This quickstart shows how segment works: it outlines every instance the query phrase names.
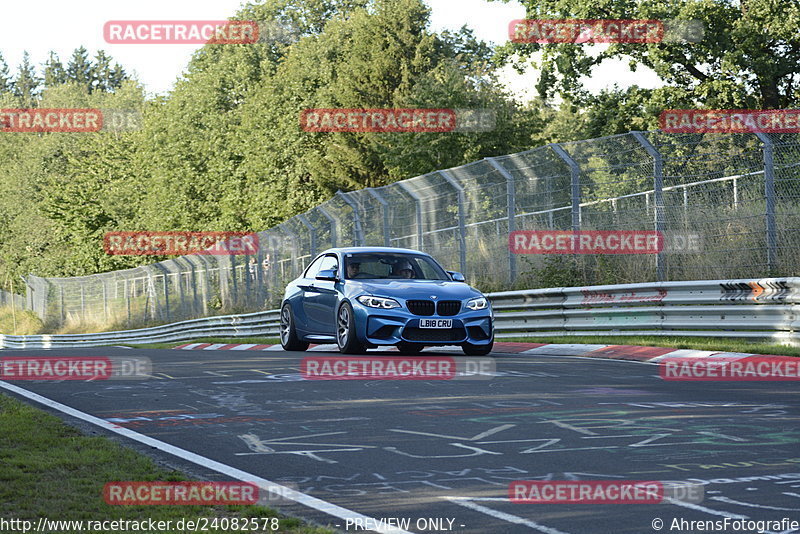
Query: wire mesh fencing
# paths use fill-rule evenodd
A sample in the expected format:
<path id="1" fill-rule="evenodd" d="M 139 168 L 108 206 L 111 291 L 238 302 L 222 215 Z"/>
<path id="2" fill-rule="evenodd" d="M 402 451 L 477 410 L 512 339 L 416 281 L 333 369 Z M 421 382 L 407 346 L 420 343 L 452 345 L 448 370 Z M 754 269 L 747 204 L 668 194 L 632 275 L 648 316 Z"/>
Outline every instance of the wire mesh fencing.
<path id="1" fill-rule="evenodd" d="M 486 290 L 646 282 L 657 280 L 688 280 L 800 275 L 800 137 L 796 134 L 679 134 L 637 132 L 584 141 L 556 144 L 434 172 L 381 187 L 337 193 L 333 198 L 266 231 L 259 232 L 258 252 L 249 256 L 215 256 L 189 255 L 126 270 L 73 278 L 27 277 L 27 305 L 52 326 L 76 323 L 87 325 L 133 327 L 225 313 L 256 311 L 278 307 L 285 283 L 296 277 L 320 251 L 337 246 L 388 246 L 415 249 L 430 253 L 448 269 L 464 272 L 469 283 Z M 509 246 L 509 234 L 519 230 L 605 231 L 610 230 L 661 231 L 668 246 L 654 254 L 516 254 Z"/>

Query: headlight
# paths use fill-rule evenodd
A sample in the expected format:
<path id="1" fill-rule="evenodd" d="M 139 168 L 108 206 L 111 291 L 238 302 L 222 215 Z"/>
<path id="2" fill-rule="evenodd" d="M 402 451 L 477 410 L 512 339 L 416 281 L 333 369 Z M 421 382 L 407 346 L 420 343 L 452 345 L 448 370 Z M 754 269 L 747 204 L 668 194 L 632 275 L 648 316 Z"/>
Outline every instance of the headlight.
<path id="1" fill-rule="evenodd" d="M 362 304 L 368 307 L 374 308 L 387 309 L 399 308 L 400 304 L 396 301 L 392 299 L 365 295 L 356 298 Z"/>
<path id="2" fill-rule="evenodd" d="M 485 309 L 488 307 L 488 300 L 484 297 L 480 297 L 478 298 L 472 299 L 467 303 L 466 307 L 471 310 L 475 311 Z"/>

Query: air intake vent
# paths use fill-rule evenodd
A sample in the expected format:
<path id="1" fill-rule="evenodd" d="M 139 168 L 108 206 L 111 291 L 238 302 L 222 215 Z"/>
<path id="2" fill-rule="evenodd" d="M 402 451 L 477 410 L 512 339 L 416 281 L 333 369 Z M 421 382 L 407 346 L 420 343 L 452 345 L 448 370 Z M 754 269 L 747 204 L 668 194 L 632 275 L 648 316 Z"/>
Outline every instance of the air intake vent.
<path id="1" fill-rule="evenodd" d="M 441 316 L 453 316 L 458 314 L 461 308 L 461 301 L 442 301 L 438 303 L 438 314 Z"/>
<path id="2" fill-rule="evenodd" d="M 434 302 L 430 301 L 420 300 L 407 300 L 407 306 L 410 312 L 416 315 L 425 316 L 429 316 L 434 315 L 435 310 L 435 306 Z"/>

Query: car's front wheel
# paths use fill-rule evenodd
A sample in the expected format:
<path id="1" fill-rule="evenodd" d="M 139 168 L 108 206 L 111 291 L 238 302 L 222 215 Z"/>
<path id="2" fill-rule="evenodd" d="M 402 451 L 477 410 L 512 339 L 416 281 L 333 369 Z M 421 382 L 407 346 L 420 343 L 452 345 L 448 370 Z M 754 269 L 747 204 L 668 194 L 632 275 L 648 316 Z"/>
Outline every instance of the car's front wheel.
<path id="1" fill-rule="evenodd" d="M 290 304 L 286 303 L 281 309 L 280 322 L 280 332 L 281 344 L 285 351 L 305 351 L 309 346 L 309 342 L 303 341 L 299 339 L 296 332 L 294 319 Z"/>
<path id="2" fill-rule="evenodd" d="M 363 354 L 366 350 L 364 345 L 357 339 L 354 313 L 352 307 L 348 302 L 344 302 L 339 308 L 337 315 L 337 344 L 341 353 L 348 354 Z"/>
<path id="3" fill-rule="evenodd" d="M 481 356 L 489 354 L 492 350 L 493 346 L 493 341 L 486 345 L 476 345 L 469 343 L 465 343 L 462 345 L 462 349 L 465 354 L 469 356 Z"/>

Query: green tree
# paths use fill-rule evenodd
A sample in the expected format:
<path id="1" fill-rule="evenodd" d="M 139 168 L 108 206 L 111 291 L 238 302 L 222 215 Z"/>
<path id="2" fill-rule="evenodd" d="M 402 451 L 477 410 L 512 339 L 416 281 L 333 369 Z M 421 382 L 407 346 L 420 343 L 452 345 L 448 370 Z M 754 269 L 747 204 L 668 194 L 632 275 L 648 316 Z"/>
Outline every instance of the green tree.
<path id="1" fill-rule="evenodd" d="M 23 61 L 19 66 L 17 74 L 14 81 L 14 93 L 18 100 L 20 107 L 34 107 L 39 90 L 40 82 L 35 70 L 30 61 L 30 55 L 26 50 L 23 55 Z"/>
<path id="2" fill-rule="evenodd" d="M 53 87 L 65 83 L 67 79 L 66 72 L 63 65 L 58 56 L 54 51 L 51 51 L 47 60 L 44 65 L 44 84 L 45 88 Z"/>
<path id="3" fill-rule="evenodd" d="M 9 68 L 2 54 L 0 54 L 0 94 L 7 93 L 13 91 L 13 81 L 10 75 Z"/>
<path id="4" fill-rule="evenodd" d="M 580 44 L 509 44 L 504 48 L 503 57 L 510 59 L 514 53 L 529 59 L 536 52 L 541 52 L 540 66 L 542 75 L 537 87 L 542 96 L 551 97 L 556 94 L 583 104 L 588 96 L 581 82 L 582 77 L 592 75 L 593 69 L 607 58 L 627 59 L 633 69 L 643 66 L 653 69 L 668 87 L 653 91 L 653 97 L 669 107 L 688 101 L 710 108 L 783 108 L 797 105 L 800 100 L 800 31 L 800 4 L 792 0 L 611 0 L 522 0 L 529 18 L 659 19 L 665 21 L 700 21 L 705 29 L 698 43 L 672 37 L 664 42 L 643 44 L 619 43 L 596 55 L 590 55 L 588 46 Z"/>
<path id="5" fill-rule="evenodd" d="M 93 67 L 86 48 L 82 46 L 74 50 L 66 68 L 66 73 L 68 81 L 74 82 L 87 91 L 91 91 L 93 79 Z"/>

